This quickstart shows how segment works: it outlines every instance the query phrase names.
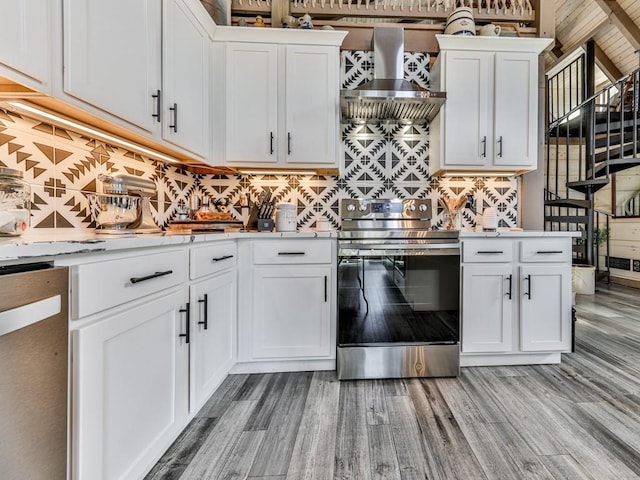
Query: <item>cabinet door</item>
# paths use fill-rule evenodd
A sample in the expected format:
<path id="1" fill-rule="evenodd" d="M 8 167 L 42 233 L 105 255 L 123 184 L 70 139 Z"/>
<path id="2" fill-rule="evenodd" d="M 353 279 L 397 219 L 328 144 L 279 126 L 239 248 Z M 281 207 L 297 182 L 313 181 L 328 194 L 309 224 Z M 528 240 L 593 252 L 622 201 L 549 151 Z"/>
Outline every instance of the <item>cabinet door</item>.
<path id="1" fill-rule="evenodd" d="M 571 346 L 571 266 L 567 264 L 561 265 L 547 265 L 525 266 L 520 267 L 521 286 L 520 291 L 520 338 L 522 351 L 569 351 Z"/>
<path id="2" fill-rule="evenodd" d="M 336 164 L 336 142 L 339 137 L 337 129 L 339 81 L 338 70 L 338 48 L 332 47 L 295 45 L 286 47 L 286 92 L 285 96 L 286 114 L 286 138 L 281 143 L 284 148 L 283 156 L 288 164 Z"/>
<path id="3" fill-rule="evenodd" d="M 50 60 L 51 54 L 50 47 L 52 43 L 51 9 L 60 6 L 49 0 L 4 0 L 2 4 L 2 27 L 0 31 L 0 74 L 4 74 L 18 82 L 45 92 L 50 90 L 51 66 Z"/>
<path id="4" fill-rule="evenodd" d="M 188 346 L 179 334 L 185 331 L 185 314 L 179 311 L 186 295 L 180 290 L 132 308 L 122 310 L 104 319 L 74 332 L 74 469 L 76 478 L 98 480 L 129 478 L 141 478 L 150 464 L 155 461 L 170 442 L 185 425 L 188 412 Z"/>
<path id="5" fill-rule="evenodd" d="M 191 370 L 191 412 L 197 411 L 213 392 L 225 377 L 235 361 L 236 327 L 236 271 L 233 270 L 194 285 L 190 289 L 190 303 L 193 313 L 192 317 Z"/>
<path id="6" fill-rule="evenodd" d="M 165 16 L 163 36 L 163 79 L 164 83 L 163 138 L 168 141 L 203 158 L 207 158 L 210 152 L 209 95 L 209 74 L 210 42 L 207 32 L 190 11 L 184 0 L 165 0 Z"/>
<path id="7" fill-rule="evenodd" d="M 515 296 L 513 290 L 514 285 L 511 264 L 495 265 L 483 265 L 462 266 L 462 352 L 466 353 L 487 352 L 507 352 L 511 351 L 513 303 Z"/>
<path id="8" fill-rule="evenodd" d="M 227 163 L 243 165 L 268 165 L 277 163 L 278 134 L 277 115 L 277 84 L 278 80 L 277 69 L 278 45 L 251 43 L 228 43 L 226 50 L 226 143 L 225 147 Z"/>
<path id="9" fill-rule="evenodd" d="M 493 53 L 473 51 L 446 51 L 444 81 L 447 99 L 443 107 L 444 123 L 443 129 L 444 141 L 444 159 L 443 166 L 458 166 L 470 168 L 480 168 L 489 165 L 493 152 L 492 108 L 493 104 Z"/>
<path id="10" fill-rule="evenodd" d="M 330 266 L 314 267 L 263 267 L 253 268 L 253 315 L 251 357 L 257 359 L 325 357 L 332 355 L 330 338 L 331 324 L 331 303 L 330 296 L 332 279 Z"/>
<path id="11" fill-rule="evenodd" d="M 114 115 L 152 133 L 159 132 L 159 118 L 152 115 L 158 113 L 158 102 L 153 97 L 161 88 L 161 2 L 154 0 L 142 0 L 134 2 L 127 0 L 64 0 L 64 92 Z"/>
<path id="12" fill-rule="evenodd" d="M 495 125 L 494 166 L 519 166 L 536 168 L 537 164 L 538 136 L 538 80 L 537 76 L 538 66 L 538 55 L 529 53 L 506 53 L 498 52 L 495 58 L 495 109 L 494 113 Z"/>

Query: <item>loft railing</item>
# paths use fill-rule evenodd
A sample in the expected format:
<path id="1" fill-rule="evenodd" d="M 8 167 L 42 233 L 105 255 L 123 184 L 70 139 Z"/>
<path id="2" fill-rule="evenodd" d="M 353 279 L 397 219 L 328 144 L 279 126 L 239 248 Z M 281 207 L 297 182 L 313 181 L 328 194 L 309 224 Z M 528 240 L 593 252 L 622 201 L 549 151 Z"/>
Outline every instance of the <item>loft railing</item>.
<path id="1" fill-rule="evenodd" d="M 561 70 L 551 77 L 547 78 L 547 96 L 548 124 L 559 118 L 564 116 L 571 110 L 581 104 L 584 100 L 586 90 L 585 61 L 585 53 L 575 59 Z"/>

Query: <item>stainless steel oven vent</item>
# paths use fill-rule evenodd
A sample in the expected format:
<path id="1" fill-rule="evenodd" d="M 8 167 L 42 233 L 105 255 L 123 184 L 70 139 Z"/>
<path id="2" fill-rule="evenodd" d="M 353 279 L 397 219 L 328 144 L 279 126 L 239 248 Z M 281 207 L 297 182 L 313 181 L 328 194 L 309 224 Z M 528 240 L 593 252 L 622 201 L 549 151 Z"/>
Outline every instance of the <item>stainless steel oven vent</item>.
<path id="1" fill-rule="evenodd" d="M 341 91 L 341 109 L 343 121 L 359 123 L 370 121 L 398 121 L 402 123 L 418 123 L 431 121 L 437 114 L 446 97 L 446 92 L 436 92 L 424 89 L 404 79 L 404 30 L 400 27 L 374 27 L 374 79 L 355 89 Z"/>

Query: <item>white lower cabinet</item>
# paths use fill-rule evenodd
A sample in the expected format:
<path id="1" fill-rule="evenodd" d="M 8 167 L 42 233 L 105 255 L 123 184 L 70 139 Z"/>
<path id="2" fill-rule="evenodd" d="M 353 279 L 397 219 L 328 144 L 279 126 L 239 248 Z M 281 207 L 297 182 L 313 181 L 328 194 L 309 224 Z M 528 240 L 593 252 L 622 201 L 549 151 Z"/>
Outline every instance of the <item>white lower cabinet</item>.
<path id="1" fill-rule="evenodd" d="M 322 238 L 296 239 L 288 238 L 239 242 L 238 362 L 231 372 L 244 373 L 335 369 L 336 347 L 336 243 L 334 239 Z"/>
<path id="2" fill-rule="evenodd" d="M 511 336 L 513 311 L 512 290 L 513 277 L 511 263 L 495 265 L 466 265 L 462 267 L 463 297 L 463 313 L 464 322 L 462 340 L 462 352 L 509 352 L 512 347 L 512 340 Z"/>
<path id="3" fill-rule="evenodd" d="M 188 355 L 185 289 L 178 287 L 146 301 L 105 313 L 103 319 L 74 331 L 73 476 L 76 480 L 100 480 L 141 478 L 184 427 L 188 416 Z"/>
<path id="4" fill-rule="evenodd" d="M 484 239 L 463 240 L 462 285 L 462 314 L 461 365 L 505 365 L 547 363 L 559 363 L 560 353 L 571 351 L 571 238 L 564 238 Z"/>
<path id="5" fill-rule="evenodd" d="M 522 351 L 530 352 L 549 351 L 568 351 L 571 346 L 571 324 L 565 320 L 571 308 L 571 265 L 534 265 L 534 266 L 520 266 L 520 276 L 522 288 L 520 299 L 520 347 Z"/>
<path id="6" fill-rule="evenodd" d="M 224 379 L 235 362 L 236 354 L 236 292 L 237 288 L 236 273 L 235 269 L 196 283 L 190 286 L 190 302 L 192 314 L 192 330 L 190 350 L 191 366 L 191 412 L 195 413 L 206 401 Z"/>
<path id="7" fill-rule="evenodd" d="M 251 355 L 254 359 L 331 356 L 331 308 L 330 296 L 332 279 L 330 266 L 276 266 L 274 267 L 258 267 L 254 269 L 252 303 L 254 312 L 253 316 L 251 340 Z"/>

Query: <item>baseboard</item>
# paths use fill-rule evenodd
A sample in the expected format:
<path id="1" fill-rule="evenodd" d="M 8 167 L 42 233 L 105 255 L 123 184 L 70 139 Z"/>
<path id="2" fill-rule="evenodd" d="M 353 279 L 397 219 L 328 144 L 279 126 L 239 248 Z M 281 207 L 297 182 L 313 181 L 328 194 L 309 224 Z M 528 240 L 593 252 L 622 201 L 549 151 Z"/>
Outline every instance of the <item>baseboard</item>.
<path id="1" fill-rule="evenodd" d="M 517 354 L 466 354 L 462 353 L 460 357 L 460 367 L 483 366 L 506 366 L 525 365 L 548 364 L 557 364 L 561 363 L 561 352 L 554 352 L 552 353 L 539 353 Z"/>
<path id="2" fill-rule="evenodd" d="M 233 374 L 243 374 L 266 373 L 285 372 L 308 371 L 313 371 L 336 370 L 336 359 L 328 360 L 300 360 L 278 361 L 239 362 L 234 365 L 229 373 Z"/>
<path id="3" fill-rule="evenodd" d="M 614 284 L 626 286 L 634 288 L 640 289 L 640 280 L 626 279 L 628 278 L 617 277 L 611 276 L 610 278 L 610 282 Z"/>

